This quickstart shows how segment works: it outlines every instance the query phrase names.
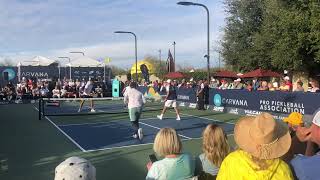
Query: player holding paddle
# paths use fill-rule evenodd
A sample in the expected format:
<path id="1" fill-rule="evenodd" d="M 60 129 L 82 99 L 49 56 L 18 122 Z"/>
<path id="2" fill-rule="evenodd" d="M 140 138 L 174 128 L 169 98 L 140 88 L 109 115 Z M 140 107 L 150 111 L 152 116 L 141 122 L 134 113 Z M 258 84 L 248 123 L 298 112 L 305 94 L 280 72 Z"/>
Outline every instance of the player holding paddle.
<path id="1" fill-rule="evenodd" d="M 170 79 L 167 80 L 168 85 L 166 86 L 166 90 L 167 94 L 165 100 L 165 102 L 161 115 L 157 115 L 157 116 L 161 121 L 163 118 L 163 116 L 166 111 L 166 109 L 172 106 L 175 110 L 176 114 L 176 120 L 181 120 L 180 118 L 179 111 L 177 107 L 177 101 L 176 103 L 177 97 L 176 86 L 173 84 L 172 83 Z"/>
<path id="2" fill-rule="evenodd" d="M 93 87 L 93 81 L 94 80 L 90 79 L 89 80 L 86 84 L 85 86 L 82 94 L 80 94 L 80 97 L 85 98 L 92 98 L 91 94 Z M 90 101 L 90 104 L 91 112 L 95 112 L 93 100 L 92 99 L 88 100 Z M 85 101 L 83 98 L 80 102 L 80 106 L 78 112 L 81 112 L 83 105 Z"/>
<path id="3" fill-rule="evenodd" d="M 124 103 L 127 104 L 128 107 L 130 120 L 134 131 L 133 136 L 134 138 L 138 138 L 141 140 L 143 137 L 142 128 L 139 128 L 139 121 L 142 111 L 143 106 L 146 102 L 146 101 L 142 93 L 136 89 L 137 87 L 137 83 L 135 82 L 131 82 L 130 84 L 130 88 L 128 89 L 124 95 Z"/>

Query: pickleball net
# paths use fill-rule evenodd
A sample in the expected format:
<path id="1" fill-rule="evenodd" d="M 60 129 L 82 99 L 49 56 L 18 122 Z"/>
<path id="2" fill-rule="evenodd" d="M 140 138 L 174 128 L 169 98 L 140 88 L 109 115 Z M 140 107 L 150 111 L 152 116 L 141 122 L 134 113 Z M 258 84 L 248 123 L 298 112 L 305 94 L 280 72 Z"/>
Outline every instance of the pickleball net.
<path id="1" fill-rule="evenodd" d="M 122 97 L 116 98 L 109 97 L 105 98 L 45 98 L 39 99 L 38 109 L 39 111 L 39 120 L 46 116 L 74 116 L 89 115 L 112 114 L 121 114 L 128 113 L 128 109 L 124 103 Z M 143 112 L 154 111 L 158 111 L 158 112 L 162 109 L 163 103 L 149 99 L 147 101 L 143 108 Z M 94 112 L 91 111 L 90 101 L 93 101 L 94 106 Z M 79 113 L 79 109 L 81 101 L 84 101 L 83 107 Z"/>

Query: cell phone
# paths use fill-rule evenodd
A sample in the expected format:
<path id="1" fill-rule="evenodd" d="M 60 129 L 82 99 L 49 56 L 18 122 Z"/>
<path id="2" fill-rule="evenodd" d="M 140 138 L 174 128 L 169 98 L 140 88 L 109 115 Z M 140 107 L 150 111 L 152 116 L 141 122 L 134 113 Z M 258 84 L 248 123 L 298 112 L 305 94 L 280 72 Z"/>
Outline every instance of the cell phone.
<path id="1" fill-rule="evenodd" d="M 150 161 L 153 163 L 157 161 L 158 160 L 156 156 L 154 155 L 156 154 L 150 154 L 149 157 Z"/>

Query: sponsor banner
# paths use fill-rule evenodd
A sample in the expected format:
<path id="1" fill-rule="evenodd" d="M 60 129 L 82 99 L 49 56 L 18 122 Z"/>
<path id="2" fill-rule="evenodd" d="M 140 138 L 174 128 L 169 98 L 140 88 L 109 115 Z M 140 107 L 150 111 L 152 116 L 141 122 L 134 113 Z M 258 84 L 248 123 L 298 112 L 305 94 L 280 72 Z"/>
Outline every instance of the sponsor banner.
<path id="1" fill-rule="evenodd" d="M 243 90 L 221 90 L 211 89 L 209 103 L 217 107 L 229 107 L 245 109 L 247 110 L 246 114 L 256 115 L 261 112 L 270 112 L 280 114 L 289 114 L 292 112 L 298 112 L 302 114 L 307 114 L 312 115 L 320 106 L 319 102 L 320 100 L 320 94 L 316 93 L 306 93 L 284 92 L 280 92 L 258 91 L 250 92 Z"/>
<path id="2" fill-rule="evenodd" d="M 193 103 L 190 103 L 189 106 L 191 108 L 196 108 L 197 104 Z"/>

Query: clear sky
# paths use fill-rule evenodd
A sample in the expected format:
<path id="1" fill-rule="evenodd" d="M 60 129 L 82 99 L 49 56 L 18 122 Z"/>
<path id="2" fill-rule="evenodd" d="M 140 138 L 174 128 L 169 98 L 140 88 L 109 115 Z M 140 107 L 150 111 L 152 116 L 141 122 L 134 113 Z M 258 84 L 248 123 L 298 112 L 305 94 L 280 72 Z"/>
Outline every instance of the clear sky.
<path id="1" fill-rule="evenodd" d="M 162 60 L 167 59 L 169 47 L 173 51 L 172 41 L 176 41 L 176 61 L 183 66 L 206 67 L 206 59 L 202 56 L 206 55 L 207 30 L 205 10 L 201 7 L 191 6 L 179 6 L 176 0 L 0 0 L 0 59 L 9 58 L 16 62 L 30 59 L 35 56 L 39 55 L 55 59 L 59 56 L 69 56 L 74 59 L 81 55 L 68 53 L 72 51 L 83 51 L 85 55 L 95 59 L 108 57 L 112 59 L 111 64 L 127 68 L 131 66 L 134 59 L 134 38 L 128 34 L 114 34 L 113 32 L 119 30 L 136 32 L 138 40 L 138 60 L 148 55 L 159 57 L 159 49 L 162 49 Z M 208 7 L 210 12 L 210 26 L 211 60 L 212 66 L 217 66 L 217 53 L 213 51 L 222 37 L 225 17 L 223 0 L 195 0 L 192 2 L 203 3 Z"/>

